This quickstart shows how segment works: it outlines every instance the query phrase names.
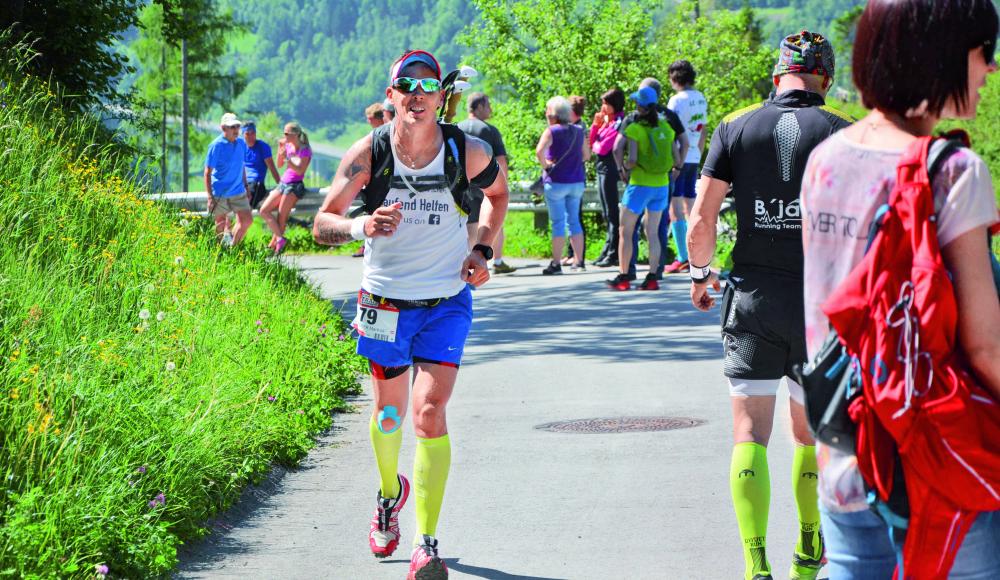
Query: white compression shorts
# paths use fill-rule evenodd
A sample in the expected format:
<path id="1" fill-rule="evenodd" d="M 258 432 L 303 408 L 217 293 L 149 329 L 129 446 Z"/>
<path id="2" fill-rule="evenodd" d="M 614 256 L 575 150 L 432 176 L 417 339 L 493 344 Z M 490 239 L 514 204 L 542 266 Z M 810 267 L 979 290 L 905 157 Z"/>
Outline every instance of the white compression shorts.
<path id="1" fill-rule="evenodd" d="M 760 380 L 728 378 L 730 391 L 730 395 L 734 397 L 767 396 L 775 396 L 777 392 L 782 379 L 774 379 Z M 790 378 L 784 377 L 787 384 L 790 398 L 794 401 L 800 404 L 804 404 L 804 392 L 802 387 Z"/>

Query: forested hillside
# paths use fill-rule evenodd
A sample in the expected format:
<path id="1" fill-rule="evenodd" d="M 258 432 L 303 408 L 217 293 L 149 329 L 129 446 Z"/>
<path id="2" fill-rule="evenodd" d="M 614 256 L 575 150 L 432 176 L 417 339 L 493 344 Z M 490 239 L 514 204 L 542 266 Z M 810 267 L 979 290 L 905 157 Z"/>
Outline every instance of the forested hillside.
<path id="1" fill-rule="evenodd" d="M 248 24 L 249 34 L 232 46 L 239 56 L 233 61 L 247 73 L 248 85 L 236 104 L 239 110 L 251 113 L 274 111 L 284 119 L 296 118 L 313 130 L 322 128 L 333 137 L 351 123 L 363 122 L 363 107 L 382 98 L 389 63 L 407 48 L 425 48 L 433 51 L 449 68 L 459 64 L 463 57 L 471 57 L 469 48 L 455 40 L 459 33 L 480 16 L 470 0 L 251 0 L 242 2 L 227 0 L 237 18 Z M 806 27 L 829 27 L 829 22 L 863 0 L 751 0 L 750 5 L 763 9 L 766 36 L 778 38 L 783 31 Z M 702 0 L 702 11 L 741 8 L 744 0 Z M 665 0 L 664 9 L 653 12 L 654 23 L 667 17 L 675 1 Z"/>
<path id="2" fill-rule="evenodd" d="M 237 104 L 245 111 L 273 111 L 283 118 L 297 118 L 307 127 L 340 127 L 349 122 L 364 121 L 364 106 L 383 98 L 389 64 L 409 47 L 429 49 L 447 66 L 456 66 L 466 49 L 454 42 L 455 36 L 477 16 L 469 0 L 294 0 L 256 1 L 232 3 L 236 17 L 248 23 L 253 34 L 237 48 L 244 55 L 237 61 L 248 73 L 248 84 Z"/>

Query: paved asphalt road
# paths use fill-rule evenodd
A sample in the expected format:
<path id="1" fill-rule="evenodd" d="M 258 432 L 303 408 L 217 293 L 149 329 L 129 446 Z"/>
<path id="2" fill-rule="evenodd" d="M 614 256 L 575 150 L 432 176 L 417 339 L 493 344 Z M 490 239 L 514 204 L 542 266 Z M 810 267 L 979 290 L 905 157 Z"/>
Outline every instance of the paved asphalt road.
<path id="1" fill-rule="evenodd" d="M 449 415 L 453 460 L 438 537 L 453 579 L 540 580 L 569 579 L 741 579 L 744 565 L 729 494 L 730 410 L 722 369 L 717 312 L 702 315 L 690 306 L 686 278 L 671 277 L 660 292 L 613 293 L 601 283 L 612 272 L 598 269 L 552 277 L 541 277 L 542 262 L 514 261 L 522 267 L 513 275 L 497 277 L 475 293 L 475 322 Z M 359 413 L 340 415 L 299 469 L 275 474 L 264 486 L 248 490 L 241 502 L 215 523 L 213 535 L 183 551 L 179 578 L 244 578 L 398 580 L 405 578 L 410 550 L 405 543 L 389 561 L 377 561 L 368 553 L 367 532 L 378 482 L 367 431 L 371 397 L 367 394 L 355 401 Z M 776 578 L 786 578 L 797 526 L 790 487 L 792 442 L 787 417 L 787 397 L 781 396 L 769 453 L 773 487 L 768 551 Z M 326 298 L 350 312 L 360 278 L 361 260 L 347 257 L 305 256 L 291 259 Z M 603 434 L 547 432 L 535 427 L 549 422 L 578 419 L 637 416 L 694 418 L 705 422 L 697 427 L 660 432 Z M 407 423 L 400 467 L 410 472 L 413 454 L 412 431 Z M 404 541 L 415 533 L 412 502 L 400 517 Z"/>

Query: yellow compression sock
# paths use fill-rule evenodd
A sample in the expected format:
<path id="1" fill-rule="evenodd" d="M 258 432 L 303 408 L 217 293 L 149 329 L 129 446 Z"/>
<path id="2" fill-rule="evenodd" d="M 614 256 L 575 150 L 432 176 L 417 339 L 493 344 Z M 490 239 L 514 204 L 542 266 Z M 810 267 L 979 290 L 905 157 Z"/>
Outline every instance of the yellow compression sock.
<path id="1" fill-rule="evenodd" d="M 383 498 L 396 498 L 401 491 L 398 476 L 398 460 L 402 438 L 402 429 L 395 429 L 391 434 L 386 434 L 381 431 L 376 417 L 373 415 L 370 422 L 370 436 L 377 463 L 380 476 L 380 490 Z"/>
<path id="2" fill-rule="evenodd" d="M 800 537 L 796 545 L 795 552 L 802 556 L 811 559 L 819 559 L 822 554 L 822 543 L 820 539 L 820 516 L 818 506 L 818 469 L 815 446 L 796 446 L 792 468 L 793 487 L 800 526 Z"/>
<path id="3" fill-rule="evenodd" d="M 766 555 L 766 540 L 770 495 L 770 486 L 766 447 L 755 443 L 738 443 L 733 449 L 730 475 L 732 498 L 743 546 L 746 569 L 745 575 L 748 580 L 759 574 L 770 574 L 770 568 Z"/>
<path id="4" fill-rule="evenodd" d="M 417 438 L 417 442 L 414 466 L 414 486 L 417 526 L 416 539 L 421 540 L 423 535 L 436 536 L 436 528 L 442 505 L 451 461 L 451 447 L 448 434 L 432 439 Z"/>

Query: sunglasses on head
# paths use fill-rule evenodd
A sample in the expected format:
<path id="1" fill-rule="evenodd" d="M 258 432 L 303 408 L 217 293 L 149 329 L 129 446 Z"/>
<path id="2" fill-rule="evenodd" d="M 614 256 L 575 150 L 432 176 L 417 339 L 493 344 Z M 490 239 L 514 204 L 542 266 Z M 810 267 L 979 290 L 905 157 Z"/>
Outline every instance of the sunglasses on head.
<path id="1" fill-rule="evenodd" d="M 440 92 L 442 83 L 437 78 L 425 78 L 419 79 L 408 77 L 400 77 L 393 81 L 392 87 L 397 90 L 404 93 L 411 93 L 415 91 L 418 86 L 426 93 Z"/>

